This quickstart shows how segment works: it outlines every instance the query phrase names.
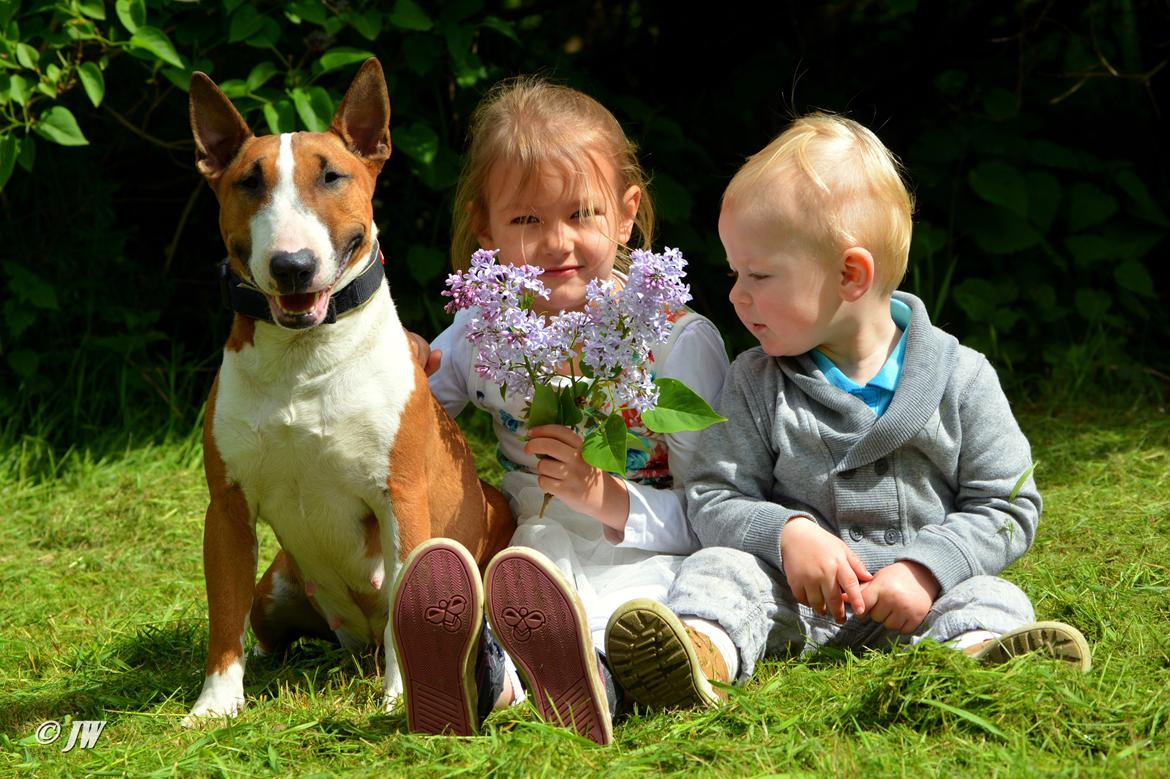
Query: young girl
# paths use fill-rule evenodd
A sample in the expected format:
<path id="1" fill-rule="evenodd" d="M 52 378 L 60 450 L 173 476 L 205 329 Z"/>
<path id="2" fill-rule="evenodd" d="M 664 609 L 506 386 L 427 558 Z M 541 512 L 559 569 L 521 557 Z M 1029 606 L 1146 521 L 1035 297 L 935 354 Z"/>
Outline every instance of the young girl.
<path id="1" fill-rule="evenodd" d="M 663 597 L 684 556 L 698 548 L 687 524 L 681 478 L 694 452 L 694 434 L 659 435 L 648 432 L 636 415 L 626 417 L 633 433 L 645 441 L 646 451 L 630 450 L 625 478 L 591 467 L 581 457 L 582 437 L 576 430 L 556 425 L 525 428 L 523 401 L 476 375 L 474 348 L 463 335 L 474 310 L 463 310 L 430 347 L 443 355 L 430 381 L 432 391 L 454 418 L 469 401 L 490 414 L 498 441 L 497 455 L 506 472 L 501 484 L 519 525 L 510 546 L 488 564 L 483 591 L 469 553 L 447 539 L 433 540 L 415 550 L 399 578 L 392 612 L 411 730 L 472 734 L 491 707 L 518 701 L 524 694 L 514 673 L 502 673 L 493 634 L 524 675 L 541 716 L 604 744 L 611 739 L 611 720 L 619 699 L 601 653 L 606 623 L 615 608 L 633 597 Z M 537 301 L 537 311 L 549 315 L 586 307 L 586 285 L 593 279 L 624 281 L 629 244 L 651 245 L 652 211 L 644 174 L 616 118 L 598 102 L 577 91 L 530 78 L 498 84 L 472 115 L 469 148 L 455 202 L 452 260 L 455 268 L 466 268 L 475 248 L 497 249 L 500 263 L 538 265 L 551 298 Z M 657 376 L 678 378 L 714 405 L 729 365 L 717 328 L 696 313 L 679 310 L 668 342 L 655 350 L 652 369 Z M 492 626 L 479 642 L 481 598 Z"/>

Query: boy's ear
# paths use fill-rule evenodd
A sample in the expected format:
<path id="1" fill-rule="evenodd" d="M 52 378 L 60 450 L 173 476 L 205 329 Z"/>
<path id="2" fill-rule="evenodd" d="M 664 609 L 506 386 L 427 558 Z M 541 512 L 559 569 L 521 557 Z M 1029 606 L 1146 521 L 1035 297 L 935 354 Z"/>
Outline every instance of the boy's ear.
<path id="1" fill-rule="evenodd" d="M 866 294 L 874 284 L 875 264 L 872 254 L 866 249 L 854 246 L 847 249 L 842 253 L 840 264 L 841 273 L 840 288 L 841 299 L 847 302 L 855 302 Z"/>
<path id="2" fill-rule="evenodd" d="M 618 225 L 618 233 L 617 237 L 620 243 L 627 243 L 631 237 L 642 194 L 641 188 L 636 185 L 631 185 L 621 198 L 620 207 L 621 220 Z"/>

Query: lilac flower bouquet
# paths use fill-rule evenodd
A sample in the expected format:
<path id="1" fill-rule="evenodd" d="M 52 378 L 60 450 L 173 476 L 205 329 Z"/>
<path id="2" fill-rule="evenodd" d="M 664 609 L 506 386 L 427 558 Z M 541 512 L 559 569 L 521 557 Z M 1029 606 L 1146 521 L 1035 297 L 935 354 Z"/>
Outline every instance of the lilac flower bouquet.
<path id="1" fill-rule="evenodd" d="M 477 313 L 467 325 L 466 337 L 478 350 L 473 369 L 483 378 L 501 385 L 503 392 L 521 395 L 526 403 L 526 425 L 533 427 L 550 423 L 585 429 L 582 457 L 592 466 L 624 476 L 628 448 L 643 446 L 628 430 L 622 410 L 635 410 L 648 430 L 661 434 L 700 429 L 724 420 L 699 396 L 677 379 L 653 378 L 648 367 L 651 349 L 667 340 L 671 326 L 669 317 L 690 299 L 689 286 L 682 283 L 686 261 L 677 249 L 666 249 L 661 255 L 637 249 L 630 254 L 631 267 L 626 284 L 620 290 L 613 280 L 589 282 L 585 309 L 547 317 L 532 310 L 535 300 L 550 296 L 540 279 L 541 268 L 495 263 L 496 251 L 481 250 L 472 255 L 470 268 L 447 277 L 448 311 L 477 307 Z"/>

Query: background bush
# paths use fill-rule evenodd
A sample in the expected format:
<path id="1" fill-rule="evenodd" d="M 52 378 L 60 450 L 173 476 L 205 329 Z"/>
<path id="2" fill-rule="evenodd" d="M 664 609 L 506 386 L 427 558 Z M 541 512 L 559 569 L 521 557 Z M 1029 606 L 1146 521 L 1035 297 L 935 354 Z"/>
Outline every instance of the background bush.
<path id="1" fill-rule="evenodd" d="M 1161 393 L 1167 380 L 1166 254 L 1168 173 L 1165 110 L 1170 8 L 1153 0 L 991 3 L 900 0 L 736 5 L 684 13 L 673 3 L 495 2 L 213 2 L 74 0 L 0 3 L 0 420 L 0 441 L 40 438 L 49 449 L 128 432 L 142 436 L 190 432 L 214 372 L 230 318 L 220 307 L 214 266 L 222 255 L 214 198 L 194 169 L 186 100 L 192 70 L 210 72 L 257 132 L 323 128 L 361 60 L 377 55 L 389 76 L 394 152 L 381 177 L 375 206 L 390 282 L 406 325 L 432 335 L 448 321 L 441 308 L 451 203 L 468 114 L 486 88 L 502 77 L 537 71 L 591 93 L 614 111 L 641 147 L 661 216 L 656 244 L 681 247 L 690 261 L 696 307 L 717 319 L 733 353 L 751 345 L 726 301 L 725 261 L 715 231 L 721 189 L 742 160 L 780 131 L 792 114 L 818 108 L 844 112 L 875 130 L 905 162 L 919 203 L 907 288 L 924 297 L 936 322 L 988 353 L 1015 390 L 1067 396 L 1101 388 L 1117 393 Z"/>

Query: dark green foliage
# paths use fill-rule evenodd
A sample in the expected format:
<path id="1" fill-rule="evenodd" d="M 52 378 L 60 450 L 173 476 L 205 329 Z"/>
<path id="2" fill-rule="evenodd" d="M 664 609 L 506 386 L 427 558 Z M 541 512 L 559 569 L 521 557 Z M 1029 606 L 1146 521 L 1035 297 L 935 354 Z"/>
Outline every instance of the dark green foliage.
<path id="1" fill-rule="evenodd" d="M 85 0 L 81 2 L 9 2 L 0 7 L 0 392 L 0 440 L 14 441 L 33 429 L 59 447 L 110 429 L 183 432 L 193 424 L 217 363 L 229 316 L 219 308 L 214 266 L 222 255 L 214 199 L 194 169 L 185 92 L 194 68 L 210 72 L 257 132 L 322 128 L 362 59 L 376 54 L 389 74 L 394 152 L 383 174 L 375 205 L 392 287 L 406 325 L 432 336 L 449 320 L 441 309 L 451 204 L 468 114 L 485 89 L 501 77 L 539 71 L 594 95 L 614 111 L 641 148 L 660 215 L 655 246 L 680 246 L 690 261 L 695 307 L 720 323 L 732 353 L 754 344 L 727 303 L 724 258 L 715 229 L 721 191 L 738 165 L 782 129 L 790 115 L 820 108 L 846 113 L 875 130 L 904 161 L 919 204 L 910 268 L 904 287 L 924 297 L 936 322 L 988 353 L 1009 383 L 1042 383 L 1076 393 L 1105 384 L 1128 391 L 1163 392 L 1169 364 L 1163 264 L 1170 227 L 1163 91 L 1170 12 L 1155 0 L 1093 0 L 1087 3 L 879 2 L 783 3 L 687 14 L 666 3 L 353 1 L 336 4 Z"/>

